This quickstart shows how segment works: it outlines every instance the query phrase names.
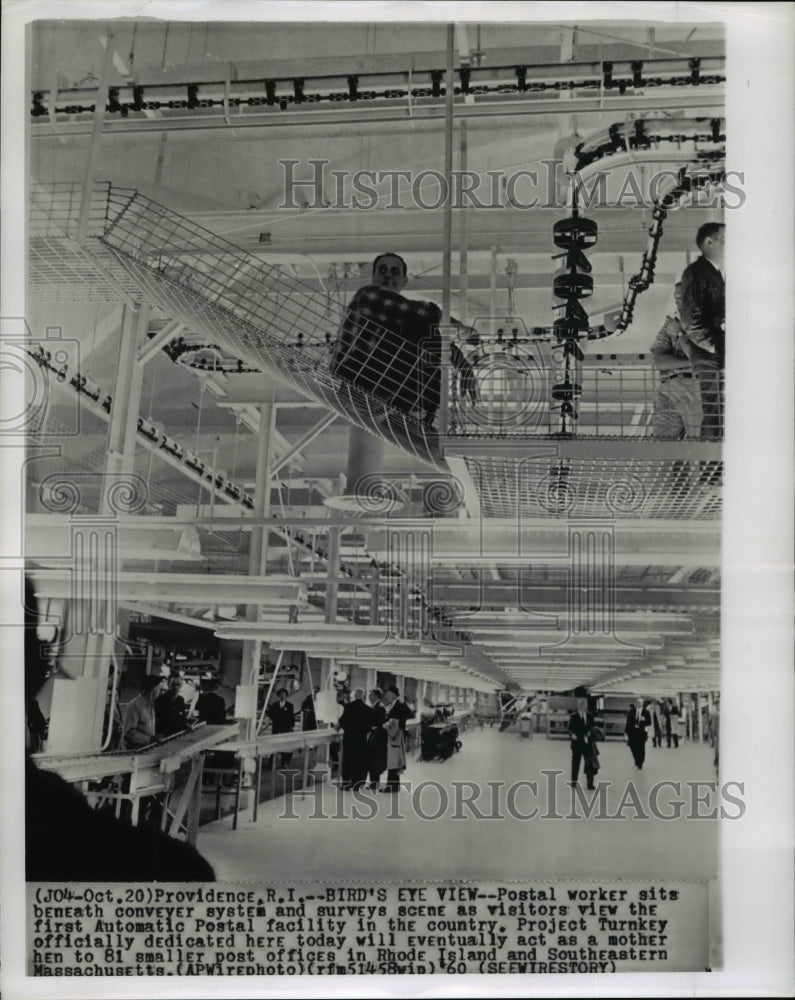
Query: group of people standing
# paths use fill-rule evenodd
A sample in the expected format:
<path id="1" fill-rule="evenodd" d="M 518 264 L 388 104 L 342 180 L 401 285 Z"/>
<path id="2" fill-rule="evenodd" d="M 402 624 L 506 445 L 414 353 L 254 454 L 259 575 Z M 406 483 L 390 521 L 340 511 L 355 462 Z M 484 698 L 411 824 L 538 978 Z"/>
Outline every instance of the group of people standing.
<path id="1" fill-rule="evenodd" d="M 369 705 L 365 701 L 364 688 L 354 688 L 350 701 L 345 704 L 336 726 L 343 732 L 341 774 L 343 789 L 359 789 L 367 784 L 370 789 L 396 793 L 400 786 L 400 773 L 406 769 L 405 727 L 408 720 L 414 718 L 415 712 L 401 697 L 398 687 L 390 685 L 382 692 L 378 687 L 370 691 L 368 697 Z M 384 771 L 388 773 L 386 783 L 380 788 L 381 778 Z"/>
<path id="2" fill-rule="evenodd" d="M 158 674 L 147 674 L 142 678 L 139 694 L 127 704 L 122 712 L 118 712 L 112 722 L 114 734 L 108 749 L 140 750 L 160 740 L 190 730 L 196 721 L 212 725 L 223 725 L 226 721 L 227 706 L 224 700 L 216 691 L 218 683 L 215 679 L 203 678 L 200 683 L 200 692 L 193 707 L 194 715 L 190 717 L 188 704 L 180 693 L 185 683 L 184 679 L 179 673 L 173 673 L 167 678 Z"/>

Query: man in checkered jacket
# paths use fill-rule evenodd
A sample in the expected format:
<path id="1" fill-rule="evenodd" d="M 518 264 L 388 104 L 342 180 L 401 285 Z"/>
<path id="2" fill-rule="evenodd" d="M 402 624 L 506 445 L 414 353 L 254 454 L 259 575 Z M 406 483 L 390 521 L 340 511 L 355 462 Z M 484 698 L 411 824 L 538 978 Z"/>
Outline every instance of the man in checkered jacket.
<path id="1" fill-rule="evenodd" d="M 401 293 L 407 281 L 407 269 L 404 259 L 388 252 L 374 259 L 372 282 L 358 291 L 350 303 L 337 340 L 331 362 L 331 372 L 365 392 L 379 396 L 396 408 L 407 413 L 418 408 L 423 411 L 426 425 L 431 425 L 439 405 L 441 372 L 441 339 L 437 328 L 441 321 L 441 310 L 433 303 L 405 298 Z M 452 345 L 452 360 L 461 371 L 462 391 L 468 391 L 474 402 L 474 378 L 457 345 Z"/>

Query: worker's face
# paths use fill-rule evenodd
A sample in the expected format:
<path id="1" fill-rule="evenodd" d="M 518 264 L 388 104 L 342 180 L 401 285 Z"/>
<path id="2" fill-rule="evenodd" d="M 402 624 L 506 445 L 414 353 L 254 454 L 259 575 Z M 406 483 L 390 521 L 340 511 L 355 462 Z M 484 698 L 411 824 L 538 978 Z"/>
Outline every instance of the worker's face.
<path id="1" fill-rule="evenodd" d="M 154 702 L 164 690 L 165 688 L 164 682 L 161 682 L 152 688 L 148 693 L 149 701 Z"/>
<path id="2" fill-rule="evenodd" d="M 182 679 L 178 677 L 171 677 L 168 683 L 168 688 L 171 693 L 176 695 L 182 687 Z"/>
<path id="3" fill-rule="evenodd" d="M 386 255 L 378 261 L 373 270 L 372 284 L 396 292 L 402 291 L 406 284 L 406 278 L 401 260 L 397 257 L 392 255 Z"/>
<path id="4" fill-rule="evenodd" d="M 719 265 L 723 265 L 725 249 L 725 229 L 722 229 L 713 236 L 707 238 L 704 242 L 704 251 L 709 260 Z"/>
<path id="5" fill-rule="evenodd" d="M 388 707 L 397 699 L 394 693 L 389 691 L 384 693 L 384 700 Z"/>

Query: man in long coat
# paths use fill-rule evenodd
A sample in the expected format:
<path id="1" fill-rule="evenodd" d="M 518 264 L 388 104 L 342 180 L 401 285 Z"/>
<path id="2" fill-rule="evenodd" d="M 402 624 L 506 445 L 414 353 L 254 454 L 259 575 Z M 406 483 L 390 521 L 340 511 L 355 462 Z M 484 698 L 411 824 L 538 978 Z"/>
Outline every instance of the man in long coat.
<path id="1" fill-rule="evenodd" d="M 342 788 L 347 789 L 362 787 L 366 781 L 368 768 L 368 735 L 371 729 L 373 714 L 371 708 L 364 702 L 365 692 L 363 688 L 354 688 L 352 700 L 345 705 L 337 725 L 343 732 L 342 751 Z"/>
<path id="2" fill-rule="evenodd" d="M 373 790 L 378 790 L 382 774 L 387 766 L 387 735 L 383 726 L 386 721 L 386 710 L 382 702 L 383 693 L 379 688 L 375 688 L 368 694 L 371 708 L 371 729 L 368 735 L 368 765 L 369 787 Z"/>
<path id="3" fill-rule="evenodd" d="M 391 684 L 384 693 L 384 700 L 387 707 L 386 721 L 384 725 L 387 735 L 387 782 L 382 791 L 387 792 L 398 792 L 400 785 L 400 773 L 406 769 L 405 738 L 405 722 L 414 717 L 414 712 L 401 700 L 398 688 Z"/>

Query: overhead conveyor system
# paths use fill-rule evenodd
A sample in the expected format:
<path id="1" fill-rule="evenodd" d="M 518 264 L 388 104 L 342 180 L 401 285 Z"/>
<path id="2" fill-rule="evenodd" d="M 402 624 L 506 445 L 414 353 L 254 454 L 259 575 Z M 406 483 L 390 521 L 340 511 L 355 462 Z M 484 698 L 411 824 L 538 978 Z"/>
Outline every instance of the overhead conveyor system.
<path id="1" fill-rule="evenodd" d="M 328 60 L 268 60 L 252 67 L 197 68 L 193 76 L 155 68 L 143 69 L 104 92 L 97 86 L 39 89 L 31 93 L 32 135 L 79 135 L 87 132 L 98 104 L 104 101 L 105 132 L 141 132 L 231 128 L 272 128 L 287 125 L 338 125 L 440 119 L 447 90 L 446 70 L 421 54 L 410 59 L 389 57 L 377 64 L 363 55 L 332 70 Z M 530 48 L 503 50 L 485 64 L 454 67 L 453 80 L 457 118 L 555 114 L 565 98 L 565 113 L 612 113 L 637 108 L 667 110 L 674 91 L 678 108 L 720 106 L 726 59 L 705 42 L 703 56 L 663 57 L 539 63 Z"/>

